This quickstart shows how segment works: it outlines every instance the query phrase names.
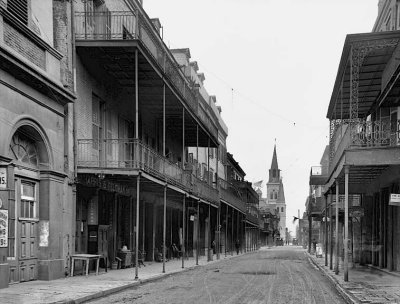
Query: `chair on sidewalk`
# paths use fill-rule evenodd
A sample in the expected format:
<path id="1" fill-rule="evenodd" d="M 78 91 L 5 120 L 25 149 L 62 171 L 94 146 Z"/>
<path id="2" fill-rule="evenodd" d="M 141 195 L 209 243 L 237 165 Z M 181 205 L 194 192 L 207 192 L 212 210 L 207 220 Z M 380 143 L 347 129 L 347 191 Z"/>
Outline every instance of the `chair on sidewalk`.
<path id="1" fill-rule="evenodd" d="M 146 252 L 143 250 L 144 251 L 138 250 L 138 262 L 139 266 L 138 264 L 139 268 L 141 264 L 145 267 L 144 260 L 145 262 Z"/>
<path id="2" fill-rule="evenodd" d="M 172 253 L 172 257 L 173 259 L 175 258 L 179 259 L 181 257 L 182 251 L 178 249 L 178 248 L 174 242 L 171 246 Z"/>

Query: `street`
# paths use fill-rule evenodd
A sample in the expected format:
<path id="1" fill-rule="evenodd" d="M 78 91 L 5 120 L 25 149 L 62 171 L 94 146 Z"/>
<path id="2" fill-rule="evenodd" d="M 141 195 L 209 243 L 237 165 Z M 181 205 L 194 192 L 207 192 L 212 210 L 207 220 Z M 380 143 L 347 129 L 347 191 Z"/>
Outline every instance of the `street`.
<path id="1" fill-rule="evenodd" d="M 170 276 L 160 280 L 149 283 L 100 299 L 95 300 L 89 303 L 216 303 L 302 303 L 307 304 L 314 303 L 322 304 L 345 303 L 328 280 L 315 268 L 308 261 L 303 249 L 299 247 L 285 247 L 263 248 L 257 252 L 243 255 L 232 259 L 222 261 Z"/>

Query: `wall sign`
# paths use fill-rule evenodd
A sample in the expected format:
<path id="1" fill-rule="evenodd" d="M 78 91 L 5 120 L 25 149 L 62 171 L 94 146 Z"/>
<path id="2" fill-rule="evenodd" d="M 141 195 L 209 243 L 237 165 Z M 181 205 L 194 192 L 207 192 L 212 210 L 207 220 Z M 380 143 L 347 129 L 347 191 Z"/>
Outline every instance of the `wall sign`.
<path id="1" fill-rule="evenodd" d="M 390 196 L 389 205 L 394 206 L 400 206 L 400 194 L 391 194 Z"/>
<path id="2" fill-rule="evenodd" d="M 8 247 L 8 210 L 0 210 L 0 247 Z"/>
<path id="3" fill-rule="evenodd" d="M 97 201 L 91 200 L 88 204 L 88 219 L 87 224 L 90 225 L 97 225 L 98 223 L 98 214 Z"/>
<path id="4" fill-rule="evenodd" d="M 362 197 L 358 194 L 349 194 L 348 197 L 348 205 L 349 207 L 353 207 L 360 206 L 361 198 Z M 340 209 L 344 209 L 345 197 L 345 195 L 339 195 L 339 207 Z M 335 204 L 336 202 L 336 195 L 333 195 L 332 199 L 332 203 Z"/>
<path id="5" fill-rule="evenodd" d="M 0 167 L 0 188 L 7 188 L 7 172 L 5 167 Z"/>
<path id="6" fill-rule="evenodd" d="M 49 221 L 47 220 L 43 220 L 39 222 L 39 231 L 40 233 L 39 246 L 44 247 L 48 247 L 49 231 Z"/>

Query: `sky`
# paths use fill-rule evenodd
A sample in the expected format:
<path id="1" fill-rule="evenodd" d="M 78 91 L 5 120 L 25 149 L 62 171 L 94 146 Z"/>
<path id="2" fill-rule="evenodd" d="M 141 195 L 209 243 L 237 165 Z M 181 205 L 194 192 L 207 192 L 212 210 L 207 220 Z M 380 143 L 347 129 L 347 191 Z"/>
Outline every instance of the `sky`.
<path id="1" fill-rule="evenodd" d="M 305 212 L 305 203 L 309 190 L 308 182 L 311 166 L 318 166 L 329 137 L 329 122 L 326 115 L 346 35 L 371 31 L 378 13 L 378 0 L 202 0 L 143 0 L 143 6 L 150 18 L 159 18 L 163 28 L 164 42 L 171 48 L 189 48 L 192 61 L 198 61 L 199 71 L 205 74 L 205 87 L 209 95 L 216 95 L 218 105 L 222 107 L 222 117 L 229 130 L 227 145 L 228 150 L 246 173 L 245 179 L 251 182 L 262 180 L 264 197 L 275 142 L 277 151 L 278 163 L 283 179 L 287 209 L 287 226 L 294 236 L 296 228 L 292 222 L 293 216 Z"/>

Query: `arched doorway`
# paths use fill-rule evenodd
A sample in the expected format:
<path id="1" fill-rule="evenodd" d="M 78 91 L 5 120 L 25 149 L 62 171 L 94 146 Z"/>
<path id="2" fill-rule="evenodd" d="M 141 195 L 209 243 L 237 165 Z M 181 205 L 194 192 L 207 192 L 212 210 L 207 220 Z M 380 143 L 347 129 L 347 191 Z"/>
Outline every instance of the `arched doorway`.
<path id="1" fill-rule="evenodd" d="M 14 169 L 14 176 L 11 187 L 15 190 L 14 199 L 10 199 L 9 210 L 8 259 L 10 272 L 9 279 L 9 283 L 21 282 L 38 279 L 38 265 L 39 243 L 43 241 L 39 236 L 39 213 L 40 197 L 39 193 L 40 169 L 49 166 L 49 159 L 46 145 L 40 132 L 32 125 L 24 125 L 19 127 L 14 133 L 10 141 L 9 150 L 9 156 L 13 159 Z"/>

